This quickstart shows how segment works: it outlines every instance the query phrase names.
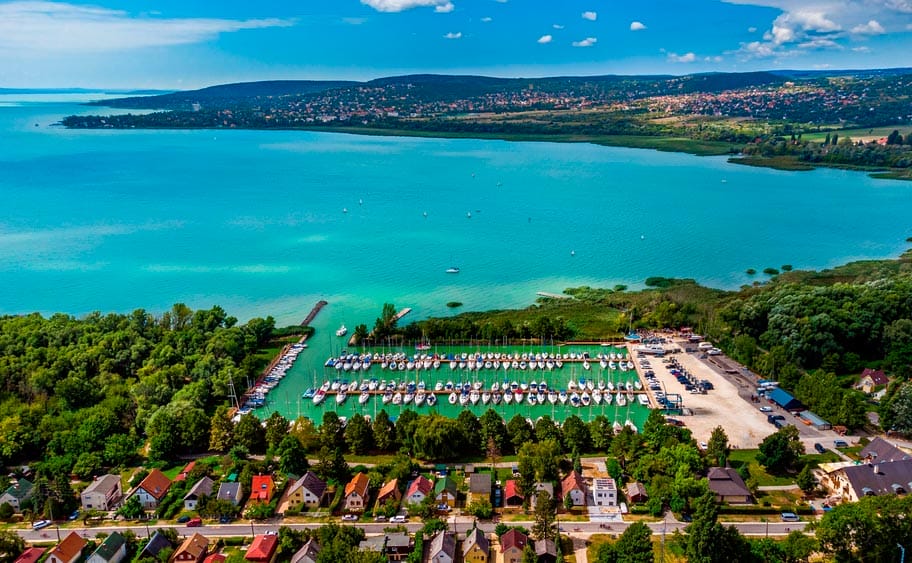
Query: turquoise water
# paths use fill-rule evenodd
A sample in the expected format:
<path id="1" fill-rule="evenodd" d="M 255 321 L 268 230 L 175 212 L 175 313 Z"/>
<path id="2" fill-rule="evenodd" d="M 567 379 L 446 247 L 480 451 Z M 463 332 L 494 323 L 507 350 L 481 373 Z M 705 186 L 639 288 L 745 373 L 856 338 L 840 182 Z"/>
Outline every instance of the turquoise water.
<path id="1" fill-rule="evenodd" d="M 449 314 L 447 301 L 461 301 L 467 310 L 524 306 L 534 301 L 536 291 L 558 292 L 573 285 L 611 286 L 620 283 L 636 286 L 650 275 L 692 277 L 712 286 L 734 288 L 752 280 L 742 272 L 789 263 L 800 269 L 833 266 L 853 259 L 895 256 L 905 248 L 912 205 L 912 185 L 871 179 L 861 174 L 835 170 L 793 173 L 730 165 L 724 159 L 576 144 L 364 137 L 300 132 L 214 131 L 68 131 L 51 125 L 66 114 L 89 111 L 67 99 L 24 100 L 0 95 L 0 313 L 126 311 L 141 307 L 159 313 L 180 300 L 195 308 L 218 304 L 240 319 L 271 314 L 282 324 L 299 322 L 320 298 L 331 303 L 314 321 L 318 332 L 287 381 L 311 376 L 340 345 L 333 333 L 339 325 L 372 324 L 385 301 L 414 310 L 404 321 Z M 284 382 L 275 392 L 290 395 L 301 385 Z M 462 270 L 457 276 L 443 271 L 454 264 Z"/>

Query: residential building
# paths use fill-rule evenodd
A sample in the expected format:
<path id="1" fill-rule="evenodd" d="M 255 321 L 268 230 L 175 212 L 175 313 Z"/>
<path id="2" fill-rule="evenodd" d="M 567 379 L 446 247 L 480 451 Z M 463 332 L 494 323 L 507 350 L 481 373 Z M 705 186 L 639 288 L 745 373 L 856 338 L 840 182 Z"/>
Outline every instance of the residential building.
<path id="1" fill-rule="evenodd" d="M 275 483 L 271 475 L 255 475 L 252 479 L 250 500 L 255 502 L 268 503 L 272 500 L 275 490 Z"/>
<path id="2" fill-rule="evenodd" d="M 466 563 L 488 563 L 490 555 L 490 544 L 488 539 L 484 533 L 476 527 L 471 530 L 463 542 L 463 561 Z"/>
<path id="3" fill-rule="evenodd" d="M 211 553 L 204 558 L 203 563 L 223 563 L 227 560 L 227 556 L 223 554 L 219 553 Z"/>
<path id="4" fill-rule="evenodd" d="M 887 461 L 896 461 L 906 459 L 912 459 L 912 455 L 901 449 L 893 444 L 882 438 L 876 437 L 866 446 L 859 452 L 859 459 L 866 463 L 881 463 Z"/>
<path id="5" fill-rule="evenodd" d="M 118 563 L 126 557 L 126 540 L 120 533 L 115 531 L 108 535 L 87 560 L 87 563 Z"/>
<path id="6" fill-rule="evenodd" d="M 617 506 L 618 502 L 617 488 L 614 479 L 610 478 L 594 478 L 593 483 L 592 491 L 594 506 L 605 506 L 612 507 Z"/>
<path id="7" fill-rule="evenodd" d="M 401 493 L 398 486 L 398 479 L 393 479 L 383 485 L 378 494 L 376 502 L 378 506 L 384 506 L 387 502 L 391 501 L 397 505 L 401 499 Z"/>
<path id="8" fill-rule="evenodd" d="M 474 473 L 469 476 L 469 494 L 474 498 L 486 498 L 490 500 L 492 489 L 492 477 L 491 473 L 483 472 L 485 473 Z"/>
<path id="9" fill-rule="evenodd" d="M 750 491 L 737 471 L 731 468 L 711 467 L 708 472 L 707 476 L 709 489 L 715 494 L 717 502 L 722 502 L 732 504 L 744 504 L 752 502 L 752 496 Z"/>
<path id="10" fill-rule="evenodd" d="M 291 485 L 286 493 L 287 508 L 296 508 L 303 505 L 312 508 L 319 507 L 323 502 L 327 489 L 327 484 L 312 472 L 308 471 L 305 475 L 300 478 Z"/>
<path id="11" fill-rule="evenodd" d="M 158 554 L 164 549 L 173 547 L 169 540 L 160 531 L 156 531 L 148 541 L 139 555 L 138 559 L 144 559 L 148 558 L 157 559 Z"/>
<path id="12" fill-rule="evenodd" d="M 363 511 L 368 500 L 369 486 L 369 480 L 366 474 L 359 472 L 352 479 L 345 487 L 343 503 L 345 511 Z"/>
<path id="13" fill-rule="evenodd" d="M 455 508 L 457 497 L 457 486 L 455 482 L 447 476 L 437 480 L 434 487 L 434 496 L 436 505 L 441 506 L 445 505 L 451 508 Z"/>
<path id="14" fill-rule="evenodd" d="M 527 536 L 514 528 L 509 530 L 500 537 L 500 543 L 503 563 L 521 563 L 523 551 L 529 540 Z"/>
<path id="15" fill-rule="evenodd" d="M 542 539 L 534 542 L 534 549 L 537 563 L 556 563 L 557 559 L 557 547 L 554 541 L 547 539 Z"/>
<path id="16" fill-rule="evenodd" d="M 878 386 L 885 386 L 889 383 L 889 379 L 882 370 L 876 370 L 869 368 L 865 368 L 861 375 L 858 386 L 864 393 L 873 393 Z"/>
<path id="17" fill-rule="evenodd" d="M 504 488 L 504 506 L 522 506 L 524 499 L 523 495 L 519 491 L 518 482 L 515 480 L 506 480 Z"/>
<path id="18" fill-rule="evenodd" d="M 431 540 L 429 545 L 427 563 L 454 563 L 456 552 L 456 542 L 454 534 L 445 530 L 440 530 Z"/>
<path id="19" fill-rule="evenodd" d="M 264 534 L 256 536 L 245 554 L 245 560 L 257 563 L 272 563 L 276 557 L 278 545 L 278 536 L 275 534 Z"/>
<path id="20" fill-rule="evenodd" d="M 218 500 L 226 500 L 232 502 L 235 506 L 239 505 L 243 497 L 243 490 L 241 484 L 236 482 L 224 482 L 220 484 L 217 495 Z"/>
<path id="21" fill-rule="evenodd" d="M 648 501 L 648 494 L 646 488 L 642 483 L 636 482 L 632 482 L 627 485 L 626 492 L 626 498 L 631 503 L 642 503 Z"/>
<path id="22" fill-rule="evenodd" d="M 174 482 L 181 482 L 187 479 L 190 472 L 195 468 L 196 462 L 192 461 L 185 465 L 182 469 L 174 479 Z"/>
<path id="23" fill-rule="evenodd" d="M 34 547 L 30 547 L 17 557 L 14 563 L 37 563 L 47 550 L 46 548 Z"/>
<path id="24" fill-rule="evenodd" d="M 541 491 L 547 493 L 550 499 L 554 500 L 554 485 L 549 482 L 535 482 L 535 492 L 530 499 L 530 508 L 534 509 L 536 507 L 538 495 Z"/>
<path id="25" fill-rule="evenodd" d="M 46 560 L 46 563 L 74 563 L 80 559 L 82 555 L 82 551 L 88 543 L 76 532 L 70 532 L 63 540 L 52 549 Z"/>
<path id="26" fill-rule="evenodd" d="M 422 475 L 420 475 L 410 483 L 405 496 L 405 502 L 408 504 L 419 504 L 425 500 L 431 493 L 434 487 L 432 482 Z"/>
<path id="27" fill-rule="evenodd" d="M 193 535 L 185 539 L 183 543 L 175 550 L 171 557 L 171 562 L 199 563 L 203 561 L 208 551 L 209 541 L 206 537 L 198 533 L 194 533 Z"/>
<path id="28" fill-rule="evenodd" d="M 197 481 L 184 497 L 184 505 L 186 510 L 196 510 L 199 502 L 202 497 L 211 497 L 214 487 L 214 481 L 207 476 L 203 477 Z"/>
<path id="29" fill-rule="evenodd" d="M 587 488 L 586 483 L 579 471 L 573 470 L 565 477 L 561 483 L 561 504 L 567 495 L 571 496 L 573 506 L 586 506 L 587 502 Z"/>
<path id="30" fill-rule="evenodd" d="M 138 497 L 144 509 L 150 510 L 157 508 L 158 504 L 166 495 L 171 485 L 170 479 L 157 469 L 153 469 L 142 481 L 132 494 Z"/>
<path id="31" fill-rule="evenodd" d="M 843 502 L 855 502 L 865 496 L 878 496 L 894 494 L 907 494 L 912 491 L 912 459 L 901 459 L 894 461 L 887 461 L 842 467 L 828 474 L 821 480 L 821 484 L 830 492 L 831 496 L 839 497 Z"/>
<path id="32" fill-rule="evenodd" d="M 291 558 L 290 563 L 316 563 L 321 547 L 315 539 L 311 539 L 303 545 Z"/>
<path id="33" fill-rule="evenodd" d="M 20 503 L 31 497 L 33 493 L 33 483 L 23 478 L 20 478 L 11 480 L 11 484 L 0 497 L 0 504 L 7 503 L 17 512 L 21 512 Z"/>
<path id="34" fill-rule="evenodd" d="M 384 554 L 388 561 L 404 561 L 411 554 L 413 547 L 411 536 L 407 533 L 399 532 L 370 537 L 359 543 L 359 549 L 363 551 L 371 551 Z"/>
<path id="35" fill-rule="evenodd" d="M 96 477 L 93 481 L 81 494 L 81 504 L 83 509 L 88 510 L 95 510 L 106 511 L 114 509 L 123 497 L 121 476 L 107 473 L 107 475 Z"/>

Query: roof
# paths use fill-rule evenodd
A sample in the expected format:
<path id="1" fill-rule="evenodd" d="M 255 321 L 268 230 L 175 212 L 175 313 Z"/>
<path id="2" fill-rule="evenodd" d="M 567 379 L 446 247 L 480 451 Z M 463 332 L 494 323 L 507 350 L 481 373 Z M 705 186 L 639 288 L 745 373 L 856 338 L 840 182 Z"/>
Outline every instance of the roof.
<path id="1" fill-rule="evenodd" d="M 457 486 L 455 482 L 448 477 L 441 478 L 443 479 L 438 479 L 434 486 L 434 490 L 436 495 L 440 495 L 445 491 L 451 495 L 455 497 L 457 493 Z"/>
<path id="2" fill-rule="evenodd" d="M 477 546 L 483 553 L 488 554 L 490 549 L 489 540 L 483 532 L 477 528 L 474 528 L 467 536 L 463 543 L 463 555 L 467 554 L 472 548 L 473 546 Z"/>
<path id="3" fill-rule="evenodd" d="M 7 488 L 4 494 L 8 494 L 17 499 L 22 500 L 26 498 L 31 494 L 33 487 L 33 483 L 23 478 L 20 478 Z"/>
<path id="4" fill-rule="evenodd" d="M 799 408 L 801 404 L 794 396 L 782 389 L 778 387 L 767 393 L 767 397 L 786 410 L 791 410 Z"/>
<path id="5" fill-rule="evenodd" d="M 912 458 L 912 456 L 891 443 L 879 437 L 873 440 L 859 452 L 859 459 L 876 463 L 881 463 L 887 461 L 894 461 Z"/>
<path id="6" fill-rule="evenodd" d="M 433 490 L 433 485 L 431 481 L 422 475 L 419 475 L 416 479 L 411 482 L 407 491 L 407 496 L 412 496 L 414 493 L 419 492 L 426 496 Z"/>
<path id="7" fill-rule="evenodd" d="M 378 499 L 382 499 L 389 495 L 394 494 L 398 491 L 398 479 L 392 479 L 392 480 L 384 484 L 380 490 L 378 494 Z"/>
<path id="8" fill-rule="evenodd" d="M 63 561 L 71 561 L 80 555 L 82 550 L 88 542 L 76 532 L 72 532 L 51 550 L 50 554 Z"/>
<path id="9" fill-rule="evenodd" d="M 869 368 L 865 368 L 862 373 L 861 378 L 870 377 L 872 381 L 875 385 L 886 385 L 889 381 L 889 379 L 882 370 L 876 370 Z"/>
<path id="10" fill-rule="evenodd" d="M 451 559 L 455 559 L 455 548 L 456 544 L 455 535 L 444 530 L 440 530 L 432 539 L 430 544 L 429 555 L 431 558 L 440 553 L 446 553 Z"/>
<path id="11" fill-rule="evenodd" d="M 178 548 L 175 552 L 175 554 L 186 553 L 192 556 L 196 560 L 200 560 L 208 548 L 209 542 L 208 538 L 199 533 L 195 533 L 186 539 Z"/>
<path id="12" fill-rule="evenodd" d="M 148 475 L 147 475 L 138 486 L 158 500 L 161 500 L 166 494 L 171 485 L 171 480 L 158 469 L 152 469 Z"/>
<path id="13" fill-rule="evenodd" d="M 303 545 L 292 557 L 290 563 L 298 563 L 304 559 L 305 557 L 315 562 L 321 548 L 319 544 L 315 539 L 311 539 Z"/>
<path id="14" fill-rule="evenodd" d="M 46 548 L 34 547 L 29 547 L 21 554 L 18 557 L 13 563 L 34 563 L 38 561 L 46 551 Z"/>
<path id="15" fill-rule="evenodd" d="M 271 559 L 278 545 L 278 536 L 274 534 L 264 534 L 256 536 L 247 551 L 245 557 L 248 560 L 263 560 L 267 561 Z"/>
<path id="16" fill-rule="evenodd" d="M 344 493 L 346 497 L 353 493 L 357 494 L 365 499 L 367 496 L 369 484 L 369 479 L 366 474 L 360 472 L 354 476 L 350 482 L 346 485 Z"/>
<path id="17" fill-rule="evenodd" d="M 315 473 L 309 471 L 303 475 L 293 486 L 295 489 L 300 487 L 305 489 L 318 498 L 322 498 L 326 490 L 327 486 L 325 482 L 318 477 Z"/>
<path id="18" fill-rule="evenodd" d="M 561 493 L 564 495 L 573 490 L 586 491 L 586 485 L 581 474 L 577 471 L 573 470 L 561 481 Z"/>
<path id="19" fill-rule="evenodd" d="M 866 496 L 902 493 L 912 492 L 912 458 L 894 461 L 888 461 L 876 464 L 866 464 L 850 466 L 843 469 L 846 477 L 858 496 Z"/>
<path id="20" fill-rule="evenodd" d="M 275 487 L 274 481 L 271 475 L 257 475 L 252 477 L 251 492 L 251 498 L 263 500 L 268 500 L 270 499 Z"/>
<path id="21" fill-rule="evenodd" d="M 639 496 L 643 496 L 648 497 L 648 494 L 646 488 L 642 483 L 638 482 L 632 482 L 627 485 L 626 489 L 626 493 L 627 497 Z"/>
<path id="22" fill-rule="evenodd" d="M 824 426 L 829 425 L 829 423 L 811 411 L 807 410 L 800 412 L 799 414 L 800 417 L 810 422 L 816 426 Z"/>
<path id="23" fill-rule="evenodd" d="M 194 469 L 196 462 L 192 461 L 186 465 L 175 478 L 173 482 L 178 482 L 183 481 L 187 478 L 188 474 Z"/>
<path id="24" fill-rule="evenodd" d="M 593 486 L 594 490 L 616 490 L 616 484 L 613 478 L 596 478 L 593 482 Z"/>
<path id="25" fill-rule="evenodd" d="M 125 545 L 126 541 L 124 537 L 120 533 L 115 531 L 110 534 L 92 554 L 96 555 L 106 561 L 112 560 L 118 551 Z"/>
<path id="26" fill-rule="evenodd" d="M 98 493 L 107 496 L 108 493 L 120 485 L 121 479 L 119 475 L 107 474 L 96 478 L 83 492 L 83 494 L 90 493 Z"/>
<path id="27" fill-rule="evenodd" d="M 365 551 L 383 552 L 386 549 L 402 552 L 411 548 L 411 539 L 408 533 L 401 532 L 370 537 L 360 542 L 359 549 Z"/>
<path id="28" fill-rule="evenodd" d="M 142 559 L 146 557 L 155 557 L 163 549 L 172 547 L 172 545 L 168 539 L 160 531 L 156 531 L 143 549 L 138 558 Z"/>
<path id="29" fill-rule="evenodd" d="M 519 491 L 518 482 L 515 480 L 507 480 L 505 484 L 504 491 L 504 498 L 507 499 L 515 497 L 522 499 L 523 495 Z"/>
<path id="30" fill-rule="evenodd" d="M 204 476 L 194 484 L 190 490 L 184 497 L 185 500 L 193 496 L 197 498 L 204 496 L 211 496 L 214 485 L 214 481 L 207 476 Z"/>
<path id="31" fill-rule="evenodd" d="M 490 473 L 472 473 L 469 478 L 469 490 L 471 493 L 482 494 L 490 494 L 492 490 L 492 477 Z"/>
<path id="32" fill-rule="evenodd" d="M 204 559 L 204 563 L 223 563 L 227 558 L 226 556 L 220 553 L 212 553 Z"/>
<path id="33" fill-rule="evenodd" d="M 237 498 L 241 487 L 240 483 L 234 482 L 223 482 L 219 487 L 217 497 L 221 500 L 233 500 Z"/>
<path id="34" fill-rule="evenodd" d="M 709 489 L 714 493 L 722 497 L 735 496 L 750 496 L 751 492 L 746 486 L 742 478 L 733 468 L 711 467 L 707 476 Z"/>
<path id="35" fill-rule="evenodd" d="M 528 537 L 524 534 L 513 527 L 500 537 L 501 551 L 505 551 L 512 548 L 516 548 L 522 551 L 528 542 Z"/>
<path id="36" fill-rule="evenodd" d="M 534 542 L 534 549 L 536 556 L 550 555 L 556 557 L 557 555 L 557 550 L 555 542 L 549 539 L 542 539 Z"/>

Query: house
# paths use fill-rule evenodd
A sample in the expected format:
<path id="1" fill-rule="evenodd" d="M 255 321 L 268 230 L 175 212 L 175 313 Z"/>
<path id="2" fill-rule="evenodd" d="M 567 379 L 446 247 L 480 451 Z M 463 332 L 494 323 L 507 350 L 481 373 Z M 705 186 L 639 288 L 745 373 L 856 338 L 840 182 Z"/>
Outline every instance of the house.
<path id="1" fill-rule="evenodd" d="M 323 502 L 327 489 L 327 484 L 312 472 L 308 471 L 307 473 L 292 484 L 286 494 L 287 505 L 286 509 L 299 507 L 303 505 L 312 508 L 319 507 Z"/>
<path id="2" fill-rule="evenodd" d="M 139 485 L 133 492 L 131 496 L 136 495 L 144 509 L 150 510 L 157 508 L 158 504 L 166 495 L 171 485 L 170 479 L 157 469 L 153 469 L 142 481 Z"/>
<path id="3" fill-rule="evenodd" d="M 515 480 L 506 480 L 504 488 L 504 502 L 505 506 L 522 506 L 524 499 L 523 495 L 519 491 L 518 482 Z"/>
<path id="4" fill-rule="evenodd" d="M 121 477 L 118 475 L 108 474 L 95 478 L 93 481 L 81 494 L 81 504 L 83 509 L 88 510 L 95 510 L 106 511 L 111 510 L 116 507 L 123 495 Z"/>
<path id="5" fill-rule="evenodd" d="M 587 486 L 581 474 L 577 471 L 573 470 L 565 477 L 561 483 L 561 500 L 570 494 L 573 506 L 586 506 L 587 502 Z"/>
<path id="6" fill-rule="evenodd" d="M 399 532 L 370 537 L 359 543 L 359 549 L 362 551 L 370 551 L 380 553 L 384 555 L 388 561 L 404 561 L 411 553 L 414 547 L 409 534 L 404 532 Z"/>
<path id="7" fill-rule="evenodd" d="M 314 539 L 311 539 L 303 545 L 291 558 L 290 563 L 315 563 L 319 554 L 321 548 L 318 542 Z"/>
<path id="8" fill-rule="evenodd" d="M 243 496 L 243 492 L 241 484 L 236 482 L 224 482 L 220 484 L 217 495 L 218 500 L 226 500 L 232 502 L 235 506 L 239 505 Z"/>
<path id="9" fill-rule="evenodd" d="M 46 560 L 46 563 L 74 563 L 80 559 L 82 555 L 82 551 L 88 543 L 77 532 L 72 532 L 52 549 Z"/>
<path id="10" fill-rule="evenodd" d="M 445 505 L 451 508 L 455 508 L 457 495 L 457 486 L 455 482 L 448 477 L 444 477 L 436 481 L 434 488 L 434 496 L 436 505 L 441 506 Z"/>
<path id="11" fill-rule="evenodd" d="M 646 488 L 642 483 L 636 482 L 632 482 L 627 485 L 625 493 L 628 501 L 631 503 L 642 503 L 648 501 L 648 494 Z"/>
<path id="12" fill-rule="evenodd" d="M 15 559 L 14 563 L 37 563 L 46 551 L 46 548 L 34 547 L 29 547 Z"/>
<path id="13" fill-rule="evenodd" d="M 452 563 L 455 561 L 456 547 L 456 542 L 454 534 L 445 530 L 440 530 L 431 540 L 428 552 L 427 563 Z"/>
<path id="14" fill-rule="evenodd" d="M 473 499 L 478 498 L 486 498 L 490 500 L 492 489 L 492 475 L 489 473 L 474 473 L 469 476 L 469 492 Z"/>
<path id="15" fill-rule="evenodd" d="M 593 501 L 595 506 L 607 506 L 612 507 L 617 506 L 618 502 L 617 488 L 614 479 L 610 478 L 597 478 L 593 480 L 592 494 L 593 492 Z"/>
<path id="16" fill-rule="evenodd" d="M 483 532 L 476 527 L 468 533 L 466 538 L 463 542 L 463 561 L 466 563 L 488 563 L 490 554 L 490 546 L 489 541 Z"/>
<path id="17" fill-rule="evenodd" d="M 744 504 L 752 502 L 752 494 L 737 471 L 731 468 L 711 467 L 708 472 L 707 476 L 709 489 L 715 494 L 717 502 L 722 502 L 732 504 Z"/>
<path id="18" fill-rule="evenodd" d="M 908 494 L 912 489 L 912 459 L 901 459 L 894 461 L 886 461 L 841 467 L 828 474 L 821 480 L 821 484 L 830 492 L 831 496 L 841 497 L 844 502 L 855 502 L 865 496 L 877 496 L 897 494 Z"/>
<path id="19" fill-rule="evenodd" d="M 369 485 L 369 479 L 366 474 L 359 471 L 346 486 L 344 492 L 344 509 L 348 511 L 363 511 L 368 501 Z"/>
<path id="20" fill-rule="evenodd" d="M 428 479 L 422 475 L 420 475 L 410 483 L 405 496 L 405 502 L 410 505 L 419 504 L 425 500 L 431 493 L 433 490 L 433 483 Z"/>
<path id="21" fill-rule="evenodd" d="M 534 549 L 537 563 L 556 563 L 557 559 L 557 547 L 554 541 L 547 539 L 542 539 L 534 542 Z"/>
<path id="22" fill-rule="evenodd" d="M 398 479 L 393 479 L 383 485 L 378 494 L 376 502 L 378 506 L 382 506 L 391 501 L 397 505 L 401 499 L 401 493 L 398 486 Z"/>
<path id="23" fill-rule="evenodd" d="M 164 549 L 173 547 L 169 540 L 160 531 L 156 531 L 149 540 L 144 547 L 137 558 L 139 560 L 148 558 L 157 559 L 158 554 Z"/>
<path id="24" fill-rule="evenodd" d="M 802 404 L 793 395 L 778 387 L 777 387 L 767 393 L 767 398 L 783 409 L 789 411 L 797 411 L 802 410 Z"/>
<path id="25" fill-rule="evenodd" d="M 902 450 L 893 444 L 882 438 L 876 437 L 866 446 L 859 452 L 859 459 L 866 463 L 881 463 L 887 461 L 895 461 L 912 458 L 912 455 Z"/>
<path id="26" fill-rule="evenodd" d="M 171 557 L 171 562 L 180 562 L 201 563 L 207 554 L 209 543 L 209 539 L 199 533 L 195 533 L 186 539 L 175 551 Z"/>
<path id="27" fill-rule="evenodd" d="M 214 486 L 214 481 L 207 476 L 204 476 L 194 484 L 190 490 L 184 497 L 184 505 L 186 510 L 196 510 L 199 502 L 202 497 L 211 497 Z"/>
<path id="28" fill-rule="evenodd" d="M 33 483 L 23 478 L 13 479 L 10 486 L 4 492 L 0 497 L 0 504 L 7 503 L 17 512 L 21 512 L 20 504 L 32 496 L 33 492 Z"/>
<path id="29" fill-rule="evenodd" d="M 530 502 L 530 506 L 533 510 L 536 507 L 538 495 L 541 492 L 546 492 L 553 501 L 554 497 L 554 485 L 549 482 L 535 482 L 535 494 L 531 497 Z"/>
<path id="30" fill-rule="evenodd" d="M 250 545 L 245 555 L 245 560 L 257 563 L 272 563 L 276 557 L 278 546 L 278 535 L 274 534 L 264 534 L 256 536 Z"/>
<path id="31" fill-rule="evenodd" d="M 211 553 L 203 559 L 203 563 L 223 563 L 227 560 L 227 556 L 223 554 L 219 553 Z"/>
<path id="32" fill-rule="evenodd" d="M 87 560 L 87 563 L 118 563 L 126 557 L 126 540 L 120 533 L 115 531 L 108 535 Z"/>
<path id="33" fill-rule="evenodd" d="M 529 540 L 526 535 L 514 528 L 509 530 L 500 537 L 500 543 L 503 563 L 521 563 L 523 551 Z"/>
<path id="34" fill-rule="evenodd" d="M 271 475 L 257 475 L 252 478 L 250 501 L 253 501 L 263 503 L 268 503 L 272 500 L 275 490 L 275 483 Z"/>
<path id="35" fill-rule="evenodd" d="M 876 387 L 888 385 L 889 379 L 882 370 L 874 370 L 869 368 L 865 368 L 862 373 L 857 387 L 866 393 L 871 393 L 875 391 Z"/>
<path id="36" fill-rule="evenodd" d="M 175 478 L 173 482 L 181 482 L 186 480 L 189 474 L 195 467 L 196 463 L 195 461 L 192 461 L 186 465 L 178 474 Z"/>

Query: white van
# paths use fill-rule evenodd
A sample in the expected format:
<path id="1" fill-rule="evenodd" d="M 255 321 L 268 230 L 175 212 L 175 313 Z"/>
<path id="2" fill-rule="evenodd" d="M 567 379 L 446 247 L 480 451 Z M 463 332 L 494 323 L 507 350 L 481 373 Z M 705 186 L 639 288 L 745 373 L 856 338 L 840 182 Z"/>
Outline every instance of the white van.
<path id="1" fill-rule="evenodd" d="M 713 348 L 713 344 L 709 342 L 702 342 L 698 345 L 698 349 L 703 350 L 708 350 Z"/>

